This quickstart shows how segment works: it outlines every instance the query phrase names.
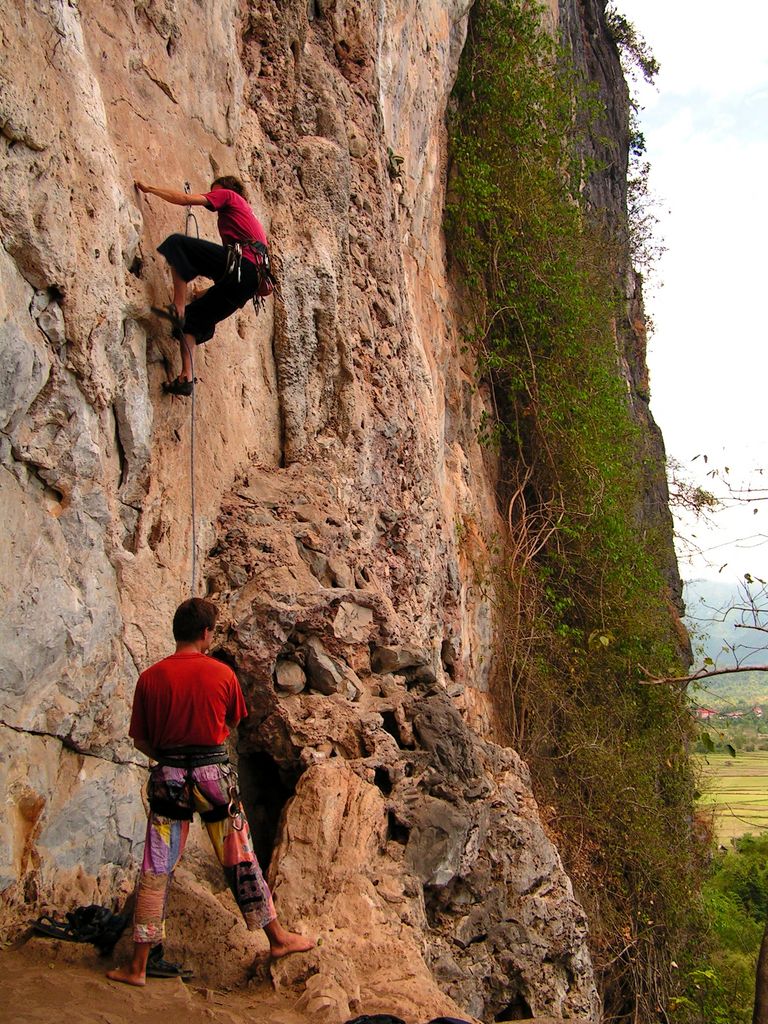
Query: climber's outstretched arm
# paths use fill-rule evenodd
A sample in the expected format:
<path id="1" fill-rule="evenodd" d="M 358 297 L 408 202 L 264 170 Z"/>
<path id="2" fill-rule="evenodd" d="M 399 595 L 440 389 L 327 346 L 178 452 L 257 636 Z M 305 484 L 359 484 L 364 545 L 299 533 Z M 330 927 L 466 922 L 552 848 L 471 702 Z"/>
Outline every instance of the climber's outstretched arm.
<path id="1" fill-rule="evenodd" d="M 199 194 L 193 194 L 149 185 L 144 182 L 136 179 L 134 183 L 137 189 L 142 192 L 154 195 L 166 202 L 176 205 L 183 206 L 204 206 L 210 208 L 208 201 L 205 195 Z"/>

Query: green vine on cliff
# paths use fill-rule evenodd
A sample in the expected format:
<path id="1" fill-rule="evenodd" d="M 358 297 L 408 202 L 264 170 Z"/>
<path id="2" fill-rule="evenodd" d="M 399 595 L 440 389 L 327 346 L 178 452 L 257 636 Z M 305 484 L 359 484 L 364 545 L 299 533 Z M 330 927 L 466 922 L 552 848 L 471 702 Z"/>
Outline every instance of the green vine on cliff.
<path id="1" fill-rule="evenodd" d="M 583 197 L 585 181 L 597 169 L 581 156 L 601 114 L 600 104 L 541 27 L 539 8 L 533 4 L 483 0 L 475 6 L 470 47 L 456 86 L 457 112 L 452 125 L 452 174 L 446 220 L 453 255 L 461 267 L 474 303 L 471 334 L 479 355 L 480 371 L 493 381 L 499 421 L 496 431 L 509 465 L 523 474 L 527 508 L 558 524 L 546 546 L 548 571 L 574 588 L 584 610 L 582 636 L 601 626 L 600 609 L 608 592 L 662 590 L 659 575 L 638 537 L 636 505 L 645 453 L 629 407 L 627 386 L 618 369 L 615 325 L 620 299 L 615 290 L 620 274 L 620 254 L 597 222 L 590 222 Z M 509 479 L 509 485 L 519 491 L 519 480 Z"/>
<path id="2" fill-rule="evenodd" d="M 673 984 L 669 965 L 692 899 L 692 774 L 684 749 L 690 721 L 682 693 L 640 684 L 640 669 L 679 664 L 679 640 L 660 568 L 664 543 L 642 517 L 643 490 L 656 458 L 632 416 L 632 399 L 621 368 L 616 323 L 623 310 L 620 288 L 628 256 L 588 206 L 589 181 L 602 170 L 587 154 L 599 152 L 603 111 L 597 97 L 542 26 L 542 8 L 524 0 L 476 0 L 455 91 L 450 129 L 451 159 L 446 222 L 450 253 L 462 276 L 468 305 L 468 342 L 477 353 L 478 373 L 491 385 L 495 416 L 481 428 L 486 442 L 498 444 L 503 465 L 502 498 L 510 527 L 497 565 L 477 570 L 498 608 L 498 690 L 509 738 L 528 758 L 572 850 L 589 851 L 584 883 L 598 892 L 591 909 L 611 1010 L 645 1012 L 667 996 Z M 580 859 L 574 855 L 570 868 L 578 879 Z"/>
<path id="3" fill-rule="evenodd" d="M 648 84 L 653 84 L 660 71 L 660 65 L 647 41 L 638 31 L 635 25 L 612 4 L 608 4 L 605 10 L 606 26 L 619 51 L 625 75 L 631 75 L 636 68 Z"/>

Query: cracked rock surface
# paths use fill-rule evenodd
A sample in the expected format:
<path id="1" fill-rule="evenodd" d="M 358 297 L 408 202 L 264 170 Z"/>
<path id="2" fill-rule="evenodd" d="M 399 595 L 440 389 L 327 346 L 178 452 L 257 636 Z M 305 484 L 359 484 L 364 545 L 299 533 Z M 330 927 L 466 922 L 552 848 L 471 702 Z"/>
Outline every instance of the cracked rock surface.
<path id="1" fill-rule="evenodd" d="M 494 458 L 477 444 L 478 425 L 490 405 L 460 339 L 460 301 L 449 284 L 441 225 L 446 173 L 445 111 L 466 31 L 465 0 L 353 0 L 207 1 L 187 0 L 14 0 L 3 25 L 0 82 L 0 554 L 0 786 L 9 811 L 0 826 L 1 921 L 10 935 L 36 910 L 111 900 L 128 891 L 143 840 L 142 761 L 125 737 L 136 674 L 170 650 L 170 617 L 191 582 L 190 403 L 162 396 L 160 383 L 179 368 L 176 345 L 149 309 L 168 302 L 168 279 L 156 245 L 184 225 L 184 211 L 133 191 L 133 178 L 202 192 L 218 174 L 240 173 L 272 245 L 280 289 L 259 315 L 244 307 L 196 352 L 195 452 L 197 588 L 221 607 L 219 642 L 239 660 L 251 715 L 235 740 L 246 804 L 282 919 L 324 938 L 314 953 L 273 965 L 273 984 L 291 993 L 302 1014 L 330 1021 L 377 1010 L 422 1020 L 437 1014 L 598 1020 L 584 916 L 538 814 L 526 768 L 515 753 L 494 743 L 493 610 L 481 584 L 499 530 Z M 210 984 L 243 985 L 257 941 L 246 935 L 203 846 L 192 840 L 170 919 L 183 953 Z M 214 218 L 198 210 L 200 235 L 215 239 Z M 213 952 L 217 927 L 226 937 L 227 958 Z"/>

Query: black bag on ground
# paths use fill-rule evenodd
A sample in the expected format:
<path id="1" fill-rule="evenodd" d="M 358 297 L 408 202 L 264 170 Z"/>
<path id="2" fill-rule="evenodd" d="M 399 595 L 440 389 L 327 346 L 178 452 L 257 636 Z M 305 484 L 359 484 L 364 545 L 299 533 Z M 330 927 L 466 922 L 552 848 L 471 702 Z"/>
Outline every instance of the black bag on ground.
<path id="1" fill-rule="evenodd" d="M 105 956 L 110 954 L 129 922 L 129 916 L 125 914 L 116 914 L 107 907 L 96 905 L 85 906 L 66 913 L 66 920 L 58 920 L 49 915 L 43 915 L 33 923 L 34 930 L 41 934 L 61 940 L 92 944 Z"/>

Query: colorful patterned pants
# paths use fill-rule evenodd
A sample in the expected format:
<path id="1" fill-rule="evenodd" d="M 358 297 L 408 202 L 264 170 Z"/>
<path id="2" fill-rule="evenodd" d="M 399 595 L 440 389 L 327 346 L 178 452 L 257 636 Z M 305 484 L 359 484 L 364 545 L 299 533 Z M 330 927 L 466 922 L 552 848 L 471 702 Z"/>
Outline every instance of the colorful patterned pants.
<path id="1" fill-rule="evenodd" d="M 148 789 L 150 808 L 144 854 L 137 893 L 134 921 L 134 942 L 154 945 L 164 940 L 168 892 L 173 872 L 186 844 L 191 819 L 195 811 L 200 814 L 228 883 L 249 930 L 263 928 L 276 917 L 272 897 L 255 856 L 249 828 L 245 817 L 233 818 L 227 812 L 230 799 L 230 786 L 237 777 L 229 764 L 206 765 L 189 770 L 159 765 L 151 771 Z"/>

